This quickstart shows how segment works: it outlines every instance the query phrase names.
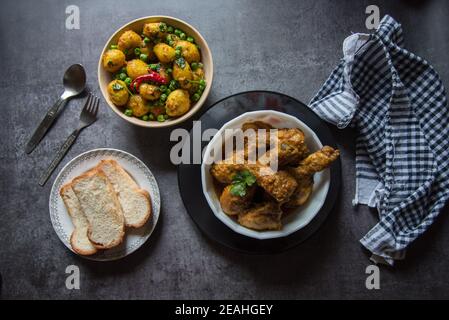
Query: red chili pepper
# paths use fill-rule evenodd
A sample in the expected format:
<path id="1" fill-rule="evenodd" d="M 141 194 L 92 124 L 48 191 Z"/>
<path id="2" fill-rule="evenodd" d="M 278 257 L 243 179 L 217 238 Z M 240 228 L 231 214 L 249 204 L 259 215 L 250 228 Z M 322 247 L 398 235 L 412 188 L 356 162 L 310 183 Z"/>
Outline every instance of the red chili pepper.
<path id="1" fill-rule="evenodd" d="M 141 83 L 144 82 L 148 81 L 153 82 L 160 84 L 167 84 L 167 79 L 163 77 L 158 73 L 150 69 L 148 70 L 150 74 L 140 76 L 136 78 L 132 81 L 130 85 L 131 89 L 137 93 Z"/>

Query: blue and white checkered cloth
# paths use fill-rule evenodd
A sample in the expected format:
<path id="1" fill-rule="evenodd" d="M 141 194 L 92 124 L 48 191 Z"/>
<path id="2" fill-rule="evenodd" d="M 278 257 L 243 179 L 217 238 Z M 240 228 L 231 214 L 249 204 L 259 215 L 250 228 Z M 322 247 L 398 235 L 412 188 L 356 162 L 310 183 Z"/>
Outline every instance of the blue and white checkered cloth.
<path id="1" fill-rule="evenodd" d="M 310 103 L 310 107 L 323 119 L 341 128 L 349 126 L 356 128 L 358 133 L 356 152 L 356 192 L 354 204 L 365 204 L 378 209 L 380 221 L 360 240 L 363 246 L 372 252 L 372 261 L 392 263 L 405 257 L 405 249 L 435 221 L 449 197 L 449 113 L 445 90 L 437 72 L 423 59 L 404 49 L 401 25 L 389 16 L 385 16 L 374 35 L 354 34 L 347 38 L 343 45 L 344 57 L 317 94 Z"/>

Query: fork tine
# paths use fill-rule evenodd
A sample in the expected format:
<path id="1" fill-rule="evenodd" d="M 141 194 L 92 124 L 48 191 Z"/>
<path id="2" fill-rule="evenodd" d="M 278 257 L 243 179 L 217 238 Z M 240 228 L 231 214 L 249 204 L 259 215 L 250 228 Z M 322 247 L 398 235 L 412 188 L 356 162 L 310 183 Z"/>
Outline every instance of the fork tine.
<path id="1" fill-rule="evenodd" d="M 82 112 L 85 112 L 89 110 L 91 103 L 92 98 L 92 94 L 90 93 L 89 93 L 88 98 L 83 108 Z"/>
<path id="2" fill-rule="evenodd" d="M 93 113 L 95 106 L 96 100 L 96 96 L 92 94 L 91 103 L 89 109 L 89 113 Z"/>
<path id="3" fill-rule="evenodd" d="M 93 112 L 94 117 L 96 117 L 97 113 L 98 113 L 99 105 L 100 101 L 98 97 L 94 96 L 95 100 L 95 104 Z"/>

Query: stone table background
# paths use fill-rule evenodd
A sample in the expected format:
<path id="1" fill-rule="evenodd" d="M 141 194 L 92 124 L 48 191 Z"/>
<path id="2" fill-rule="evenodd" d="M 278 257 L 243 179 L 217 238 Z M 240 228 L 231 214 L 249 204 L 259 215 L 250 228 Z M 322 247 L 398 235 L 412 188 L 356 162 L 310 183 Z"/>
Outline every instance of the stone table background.
<path id="1" fill-rule="evenodd" d="M 96 70 L 100 51 L 112 32 L 130 20 L 147 15 L 171 15 L 192 23 L 207 40 L 213 54 L 215 69 L 213 87 L 207 105 L 236 92 L 258 89 L 278 91 L 307 102 L 319 88 L 341 56 L 341 43 L 352 32 L 365 32 L 365 9 L 373 1 L 327 1 L 323 0 L 291 1 L 142 1 L 27 1 L 3 1 L 0 16 L 0 91 L 2 111 L 1 130 L 0 272 L 3 278 L 2 298 L 76 299 L 121 298 L 232 298 L 236 299 L 333 298 L 449 298 L 449 222 L 446 209 L 436 224 L 409 250 L 407 260 L 393 268 L 381 267 L 381 290 L 368 291 L 365 287 L 365 268 L 371 263 L 358 241 L 376 222 L 376 215 L 363 207 L 353 208 L 351 202 L 354 191 L 354 131 L 332 129 L 342 152 L 343 180 L 340 198 L 325 224 L 306 242 L 290 251 L 275 256 L 251 256 L 233 252 L 205 238 L 196 227 L 185 210 L 178 191 L 176 167 L 169 162 L 169 130 L 147 130 L 129 125 L 119 118 L 103 103 L 98 122 L 84 131 L 59 168 L 80 153 L 97 147 L 114 147 L 134 154 L 146 163 L 158 179 L 162 200 L 161 221 L 149 242 L 134 254 L 120 261 L 98 264 L 78 257 L 64 247 L 52 229 L 48 211 L 48 196 L 55 174 L 43 189 L 36 182 L 63 141 L 76 126 L 83 99 L 72 100 L 47 136 L 31 155 L 26 155 L 22 148 L 46 110 L 62 91 L 61 81 L 64 70 L 72 63 L 82 63 L 86 68 L 90 90 L 101 96 L 97 83 Z M 447 28 L 449 5 L 447 1 L 404 1 L 375 1 L 383 14 L 390 14 L 403 24 L 407 48 L 430 61 L 439 72 L 445 84 L 449 88 L 449 32 Z M 65 9 L 70 3 L 80 7 L 81 30 L 65 30 Z M 65 289 L 65 267 L 71 264 L 79 266 L 81 273 L 81 290 Z"/>

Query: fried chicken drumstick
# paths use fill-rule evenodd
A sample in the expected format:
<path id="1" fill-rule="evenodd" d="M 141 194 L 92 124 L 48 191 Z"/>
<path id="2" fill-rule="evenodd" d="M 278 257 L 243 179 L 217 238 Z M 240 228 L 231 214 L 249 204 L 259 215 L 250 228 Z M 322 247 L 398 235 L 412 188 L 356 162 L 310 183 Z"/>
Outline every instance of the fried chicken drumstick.
<path id="1" fill-rule="evenodd" d="M 294 128 L 276 129 L 275 144 L 270 144 L 270 136 L 264 140 L 263 136 L 258 137 L 262 130 L 269 134 L 273 126 L 260 121 L 246 122 L 242 127 L 243 131 L 253 130 L 254 135 L 246 135 L 242 149 L 236 150 L 226 159 L 212 164 L 210 173 L 224 188 L 220 195 L 220 203 L 223 210 L 228 215 L 237 217 L 237 221 L 242 225 L 253 230 L 278 230 L 282 228 L 281 219 L 285 208 L 302 206 L 310 197 L 313 190 L 313 178 L 314 174 L 327 168 L 339 157 L 339 150 L 326 146 L 311 154 L 305 142 L 305 135 L 300 129 Z M 253 180 L 246 187 L 243 176 L 249 177 Z M 251 152 L 256 152 L 256 156 L 250 158 Z M 272 166 L 275 160 L 276 166 Z"/>

